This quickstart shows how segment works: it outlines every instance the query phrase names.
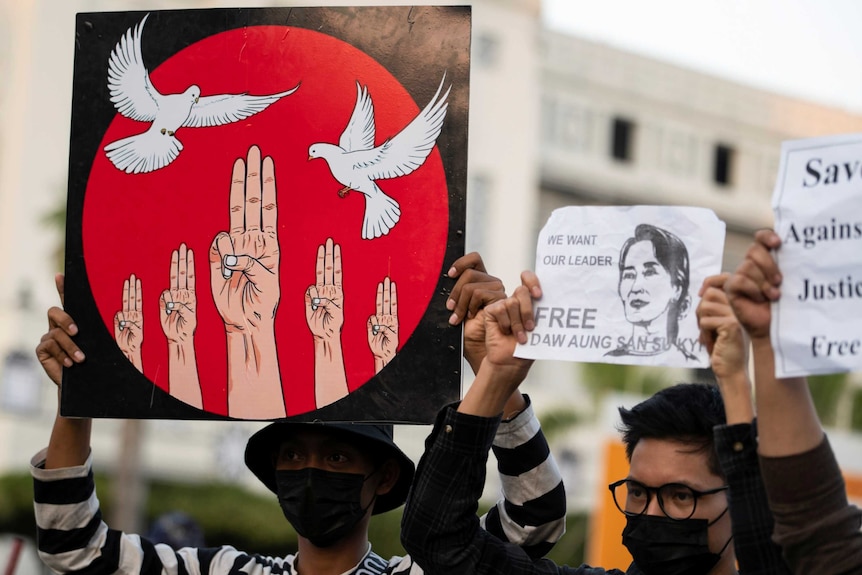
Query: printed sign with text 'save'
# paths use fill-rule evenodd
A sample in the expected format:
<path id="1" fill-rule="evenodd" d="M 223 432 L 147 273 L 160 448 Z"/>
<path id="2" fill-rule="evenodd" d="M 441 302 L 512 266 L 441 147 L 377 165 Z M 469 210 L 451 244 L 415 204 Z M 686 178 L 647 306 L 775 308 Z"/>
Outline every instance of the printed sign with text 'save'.
<path id="1" fill-rule="evenodd" d="M 719 273 L 724 244 L 725 226 L 712 211 L 701 208 L 665 206 L 573 206 L 555 210 L 538 237 L 536 273 L 542 285 L 543 297 L 534 303 L 535 328 L 528 336 L 528 343 L 517 346 L 516 355 L 523 358 L 687 367 L 707 367 L 709 355 L 700 343 L 695 310 L 699 301 L 698 291 L 705 277 Z"/>
<path id="2" fill-rule="evenodd" d="M 862 133 L 784 142 L 782 146 L 782 157 L 773 198 L 776 233 L 782 238 L 782 246 L 774 253 L 782 275 L 781 298 L 773 304 L 771 334 L 775 350 L 776 377 L 788 377 L 849 371 L 862 367 L 862 251 Z"/>

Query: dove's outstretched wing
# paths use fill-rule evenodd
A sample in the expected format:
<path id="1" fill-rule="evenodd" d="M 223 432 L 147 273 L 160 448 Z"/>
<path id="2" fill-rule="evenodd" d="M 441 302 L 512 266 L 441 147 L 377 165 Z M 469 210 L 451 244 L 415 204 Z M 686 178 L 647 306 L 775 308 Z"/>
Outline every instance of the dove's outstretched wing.
<path id="1" fill-rule="evenodd" d="M 374 154 L 363 158 L 355 165 L 356 169 L 364 170 L 368 177 L 373 180 L 393 178 L 409 174 L 422 165 L 433 148 L 442 128 L 448 105 L 446 101 L 452 85 L 440 96 L 445 80 L 445 73 L 437 92 L 423 110 L 396 136 L 374 149 Z"/>
<path id="2" fill-rule="evenodd" d="M 351 152 L 365 150 L 370 150 L 374 147 L 375 131 L 373 102 L 367 91 L 367 87 L 361 88 L 357 81 L 357 97 L 355 106 L 347 126 L 340 137 L 339 146 L 346 152 Z"/>
<path id="3" fill-rule="evenodd" d="M 262 96 L 257 96 L 245 94 L 226 94 L 201 97 L 191 108 L 190 114 L 181 127 L 209 127 L 223 125 L 242 120 L 260 112 L 283 97 L 291 94 L 299 88 L 299 84 L 294 88 L 280 93 Z"/>
<path id="4" fill-rule="evenodd" d="M 111 101 L 121 114 L 134 120 L 151 122 L 155 119 L 159 109 L 162 96 L 154 87 L 150 80 L 148 72 L 143 63 L 141 51 L 141 36 L 143 28 L 149 14 L 147 14 L 140 23 L 133 28 L 129 28 L 113 50 L 108 61 L 108 86 Z"/>

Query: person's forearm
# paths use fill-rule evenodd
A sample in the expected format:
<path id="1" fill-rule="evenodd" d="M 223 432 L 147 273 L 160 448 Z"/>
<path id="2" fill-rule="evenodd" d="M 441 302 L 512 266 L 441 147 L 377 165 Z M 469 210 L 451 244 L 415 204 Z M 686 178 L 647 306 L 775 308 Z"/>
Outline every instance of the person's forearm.
<path id="1" fill-rule="evenodd" d="M 273 324 L 251 331 L 236 331 L 227 333 L 228 364 L 228 408 L 230 417 L 264 419 L 282 417 L 286 414 L 279 370 Z"/>
<path id="2" fill-rule="evenodd" d="M 47 450 L 45 464 L 45 469 L 57 469 L 84 465 L 89 457 L 92 420 L 84 418 L 79 419 L 63 417 L 59 413 L 59 400 L 58 409 Z"/>
<path id="3" fill-rule="evenodd" d="M 201 390 L 196 362 L 196 358 L 193 341 L 188 341 L 182 343 L 172 342 L 168 343 L 169 355 L 169 382 L 171 395 L 182 401 L 199 409 L 203 407 Z"/>
<path id="4" fill-rule="evenodd" d="M 503 408 L 503 420 L 511 420 L 517 416 L 527 408 L 528 404 L 521 392 L 516 390 L 510 396 Z"/>
<path id="5" fill-rule="evenodd" d="M 332 340 L 314 339 L 315 371 L 315 401 L 318 408 L 328 405 L 346 396 L 348 392 L 342 347 L 339 336 Z"/>
<path id="6" fill-rule="evenodd" d="M 478 373 L 485 356 L 484 347 L 484 342 L 480 345 L 471 345 L 467 342 L 464 343 L 464 356 L 471 369 L 473 372 L 474 376 Z"/>
<path id="7" fill-rule="evenodd" d="M 484 417 L 495 417 L 503 413 L 504 409 L 519 385 L 525 378 L 532 362 L 525 362 L 517 367 L 502 367 L 494 364 L 484 359 L 473 383 L 459 406 L 457 412 Z M 513 401 L 518 402 L 517 397 Z"/>
<path id="8" fill-rule="evenodd" d="M 780 457 L 802 453 L 814 449 L 822 442 L 823 432 L 809 391 L 807 382 L 804 378 L 776 379 L 773 348 L 768 338 L 752 339 L 755 379 L 755 396 L 758 416 L 759 454 L 769 457 Z"/>
<path id="9" fill-rule="evenodd" d="M 409 499 L 403 513 L 401 537 L 405 548 L 426 573 L 471 573 L 490 572 L 487 568 L 483 570 L 476 552 L 490 536 L 479 528 L 479 519 L 476 515 L 476 506 L 484 486 L 487 457 L 499 422 L 498 418 L 481 418 L 456 413 L 449 405 L 443 408 L 426 443 L 426 451 L 419 463 Z"/>
<path id="10" fill-rule="evenodd" d="M 726 418 L 726 424 L 731 425 L 742 423 L 751 423 L 754 418 L 754 412 L 751 394 L 751 385 L 744 370 L 725 377 L 717 377 L 719 387 L 725 408 Z"/>

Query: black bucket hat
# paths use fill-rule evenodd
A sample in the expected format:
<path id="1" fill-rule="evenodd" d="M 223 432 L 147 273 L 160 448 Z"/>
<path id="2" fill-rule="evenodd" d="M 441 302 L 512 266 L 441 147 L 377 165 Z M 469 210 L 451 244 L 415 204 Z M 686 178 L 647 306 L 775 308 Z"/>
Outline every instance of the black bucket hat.
<path id="1" fill-rule="evenodd" d="M 284 439 L 297 432 L 310 427 L 332 429 L 338 433 L 354 437 L 375 451 L 383 459 L 394 458 L 399 465 L 400 473 L 396 483 L 388 493 L 378 496 L 375 502 L 373 514 L 379 514 L 401 506 L 406 499 L 415 471 L 414 463 L 397 447 L 393 440 L 393 426 L 384 424 L 313 422 L 274 422 L 255 433 L 248 440 L 245 452 L 245 463 L 255 476 L 273 493 L 277 493 L 274 463 L 274 455 Z"/>

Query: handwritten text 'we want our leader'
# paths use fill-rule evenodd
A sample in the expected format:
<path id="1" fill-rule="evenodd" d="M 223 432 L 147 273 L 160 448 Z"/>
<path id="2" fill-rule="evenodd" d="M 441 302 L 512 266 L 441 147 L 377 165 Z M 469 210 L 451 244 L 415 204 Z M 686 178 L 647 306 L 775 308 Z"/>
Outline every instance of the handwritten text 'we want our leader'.
<path id="1" fill-rule="evenodd" d="M 560 266 L 609 266 L 613 265 L 613 258 L 609 256 L 585 255 L 548 254 L 542 257 L 543 265 Z M 593 234 L 589 235 L 570 235 L 556 234 L 548 237 L 548 245 L 589 246 L 595 246 L 597 235 Z"/>

